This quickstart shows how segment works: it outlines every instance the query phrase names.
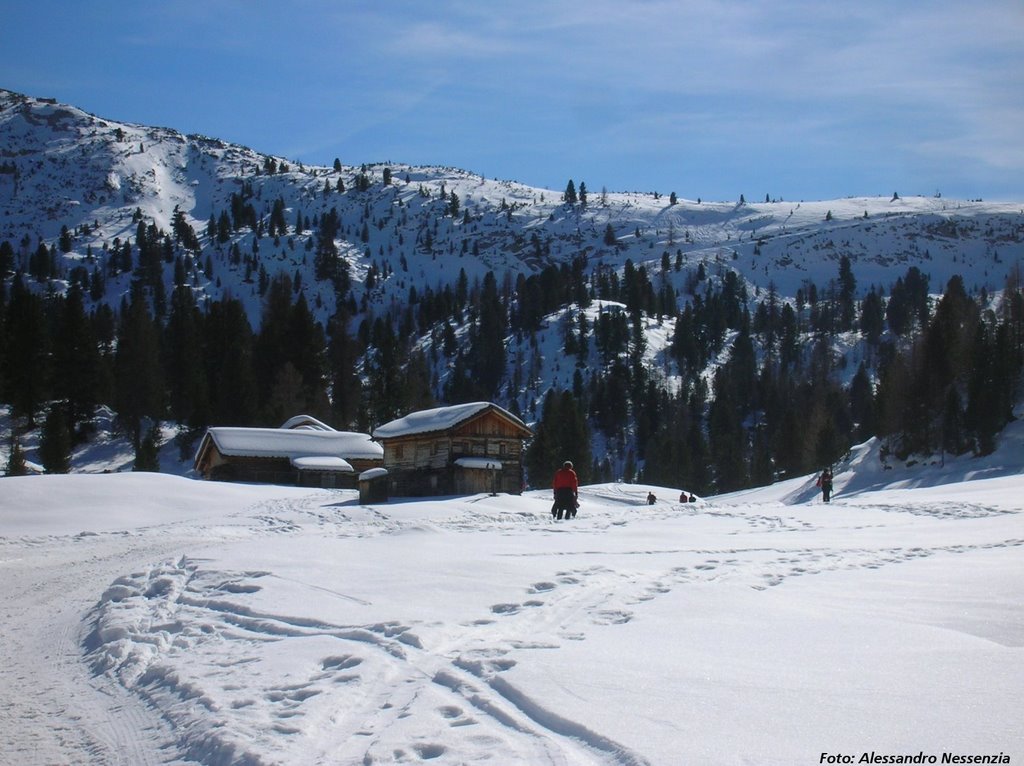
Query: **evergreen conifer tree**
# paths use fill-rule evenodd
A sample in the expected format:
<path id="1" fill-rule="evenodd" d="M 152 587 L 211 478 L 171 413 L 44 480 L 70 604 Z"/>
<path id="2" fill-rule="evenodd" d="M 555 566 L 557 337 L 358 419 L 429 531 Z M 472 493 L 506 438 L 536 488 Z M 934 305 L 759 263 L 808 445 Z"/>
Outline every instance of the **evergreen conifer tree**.
<path id="1" fill-rule="evenodd" d="M 56 316 L 52 361 L 54 371 L 53 392 L 54 396 L 66 402 L 67 428 L 73 433 L 84 420 L 88 419 L 99 402 L 100 390 L 101 360 L 98 343 L 89 320 L 85 312 L 80 287 L 76 284 L 69 289 L 65 298 L 54 301 Z"/>
<path id="2" fill-rule="evenodd" d="M 44 310 L 43 299 L 24 286 L 16 275 L 8 303 L 5 325 L 6 334 L 5 367 L 2 372 L 8 399 L 12 406 L 12 415 L 27 417 L 29 426 L 34 425 L 34 418 L 49 394 L 51 340 Z"/>
<path id="3" fill-rule="evenodd" d="M 951 386 L 947 390 L 945 405 L 941 417 L 941 430 L 940 447 L 943 453 L 957 455 L 965 452 L 966 435 L 965 430 L 964 413 L 961 398 L 956 388 Z"/>
<path id="4" fill-rule="evenodd" d="M 5 274 L 12 268 L 14 261 L 14 248 L 8 240 L 3 240 L 0 244 L 0 272 Z"/>
<path id="5" fill-rule="evenodd" d="M 815 438 L 814 454 L 816 465 L 823 467 L 831 467 L 840 459 L 846 448 L 833 420 L 830 416 L 826 416 Z"/>
<path id="6" fill-rule="evenodd" d="M 872 346 L 877 345 L 884 331 L 885 323 L 883 301 L 873 287 L 861 303 L 860 312 L 860 331 L 864 336 L 866 341 Z"/>
<path id="7" fill-rule="evenodd" d="M 183 285 L 176 288 L 172 294 L 170 310 L 163 334 L 164 367 L 171 418 L 189 426 L 190 430 L 196 431 L 210 424 L 210 409 L 208 384 L 202 351 L 204 317 L 197 307 L 191 288 Z"/>
<path id="8" fill-rule="evenodd" d="M 325 350 L 327 345 L 323 329 L 316 320 L 309 308 L 304 294 L 300 293 L 291 309 L 287 334 L 289 345 L 289 359 L 301 376 L 304 399 L 304 411 L 317 417 L 324 418 L 330 417 L 327 407 L 326 377 L 327 371 Z"/>
<path id="9" fill-rule="evenodd" d="M 580 403 L 571 392 L 552 389 L 545 396 L 541 415 L 535 431 L 535 436 L 524 455 L 524 461 L 531 486 L 538 488 L 550 487 L 554 472 L 567 460 L 572 461 L 582 485 L 590 481 L 593 460 L 589 428 Z"/>
<path id="10" fill-rule="evenodd" d="M 575 185 L 572 179 L 569 179 L 563 196 L 563 200 L 566 204 L 573 205 L 577 204 L 578 199 Z"/>
<path id="11" fill-rule="evenodd" d="M 208 310 L 203 333 L 203 356 L 206 379 L 209 383 L 210 422 L 218 425 L 237 426 L 258 425 L 257 379 L 253 362 L 253 334 L 243 306 L 236 298 L 212 303 Z"/>
<path id="12" fill-rule="evenodd" d="M 765 486 L 773 483 L 774 475 L 774 466 L 772 458 L 770 441 L 766 428 L 762 426 L 754 429 L 750 466 L 750 481 L 753 486 Z"/>
<path id="13" fill-rule="evenodd" d="M 344 429 L 355 425 L 360 403 L 361 385 L 357 372 L 358 350 L 348 331 L 349 316 L 347 308 L 341 304 L 330 320 L 327 331 L 329 339 L 327 353 L 329 376 L 331 391 L 331 410 L 333 420 L 337 427 Z"/>
<path id="14" fill-rule="evenodd" d="M 153 424 L 147 431 L 137 447 L 132 470 L 136 472 L 159 472 L 160 468 L 159 461 L 159 429 L 157 424 Z"/>
<path id="15" fill-rule="evenodd" d="M 864 441 L 875 433 L 874 403 L 872 385 L 866 364 L 862 362 L 859 366 L 857 372 L 851 382 L 849 390 L 850 413 L 855 427 L 854 436 L 857 441 Z"/>
<path id="16" fill-rule="evenodd" d="M 401 381 L 403 357 L 403 348 L 391 322 L 381 317 L 375 317 L 372 322 L 368 345 L 373 349 L 364 358 L 364 372 L 367 382 L 363 390 L 365 402 L 359 414 L 367 421 L 359 426 L 366 429 L 372 424 L 387 422 L 402 414 L 401 403 Z M 453 378 L 459 378 L 459 359 L 452 373 Z"/>
<path id="17" fill-rule="evenodd" d="M 290 360 L 286 360 L 283 365 L 275 370 L 263 409 L 262 422 L 279 424 L 296 414 L 306 412 L 307 408 L 306 404 L 307 400 L 301 375 Z"/>
<path id="18" fill-rule="evenodd" d="M 507 329 L 507 312 L 498 292 L 496 280 L 493 272 L 488 272 L 484 278 L 479 303 L 479 318 L 470 356 L 475 370 L 475 377 L 485 398 L 491 398 L 497 393 L 498 387 L 504 378 L 506 361 L 505 340 Z"/>
<path id="19" fill-rule="evenodd" d="M 133 289 L 130 302 L 122 311 L 119 323 L 117 348 L 114 360 L 115 386 L 115 404 L 119 419 L 137 446 L 141 436 L 142 419 L 146 417 L 158 422 L 163 413 L 163 385 L 159 330 L 150 313 L 140 286 Z"/>
<path id="20" fill-rule="evenodd" d="M 840 259 L 838 283 L 839 281 L 838 299 L 839 303 L 838 310 L 838 328 L 842 333 L 853 329 L 856 312 L 855 294 L 856 290 L 856 280 L 853 273 L 849 256 L 843 255 Z"/>
<path id="21" fill-rule="evenodd" d="M 708 418 L 708 438 L 715 478 L 715 487 L 720 493 L 747 487 L 747 455 L 746 442 L 739 408 L 726 372 L 721 368 L 716 375 L 714 383 L 714 397 L 710 407 Z"/>
<path id="22" fill-rule="evenodd" d="M 10 452 L 7 464 L 5 470 L 5 475 L 9 477 L 27 475 L 29 472 L 24 453 L 16 435 L 12 434 Z"/>
<path id="23" fill-rule="evenodd" d="M 62 401 L 53 405 L 44 422 L 40 440 L 39 457 L 46 473 L 51 474 L 65 474 L 70 472 L 71 464 L 71 437 L 68 427 Z"/>

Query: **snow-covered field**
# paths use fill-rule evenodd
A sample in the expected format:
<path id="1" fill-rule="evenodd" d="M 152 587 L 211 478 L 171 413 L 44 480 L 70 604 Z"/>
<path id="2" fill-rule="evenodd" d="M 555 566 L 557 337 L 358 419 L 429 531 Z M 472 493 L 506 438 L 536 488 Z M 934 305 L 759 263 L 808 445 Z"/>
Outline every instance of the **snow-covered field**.
<path id="1" fill-rule="evenodd" d="M 578 519 L 556 524 L 549 517 L 550 493 L 409 500 L 365 507 L 353 492 L 209 483 L 160 474 L 73 475 L 0 479 L 0 762 L 7 764 L 482 764 L 816 764 L 871 755 L 1004 755 L 1009 763 L 1024 762 L 1024 474 L 1019 423 L 1007 430 L 999 459 L 882 470 L 875 445 L 861 447 L 837 475 L 835 501 L 823 505 L 810 477 L 757 490 L 680 505 L 677 488 L 655 488 L 656 505 L 644 503 L 649 487 L 617 484 L 586 487 Z"/>

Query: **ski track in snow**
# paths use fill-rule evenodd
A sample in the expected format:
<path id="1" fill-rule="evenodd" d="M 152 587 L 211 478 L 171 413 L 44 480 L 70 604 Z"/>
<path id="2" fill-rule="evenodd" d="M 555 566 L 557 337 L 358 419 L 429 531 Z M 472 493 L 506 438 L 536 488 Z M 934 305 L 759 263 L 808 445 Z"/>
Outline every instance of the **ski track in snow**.
<path id="1" fill-rule="evenodd" d="M 442 631 L 398 620 L 348 625 L 253 609 L 244 602 L 279 576 L 267 571 L 217 571 L 184 554 L 112 579 L 80 631 L 81 648 L 97 678 L 116 678 L 105 717 L 125 724 L 101 727 L 89 722 L 70 735 L 92 739 L 83 746 L 101 763 L 164 763 L 131 739 L 134 729 L 152 727 L 155 742 L 171 742 L 181 757 L 204 763 L 270 764 L 289 760 L 288 740 L 316 730 L 320 758 L 333 762 L 370 764 L 399 762 L 484 763 L 499 751 L 508 763 L 647 765 L 644 755 L 560 714 L 504 677 L 529 651 L 561 648 L 586 639 L 590 631 L 629 622 L 644 603 L 677 589 L 716 583 L 759 590 L 781 586 L 793 578 L 837 571 L 878 568 L 933 556 L 1024 545 L 1024 538 L 975 544 L 873 548 L 780 546 L 678 547 L 614 551 L 615 556 L 644 558 L 645 568 L 634 571 L 596 566 L 560 568 L 553 578 L 522 583 L 522 599 L 496 602 L 477 617 Z M 268 501 L 246 514 L 248 529 L 227 528 L 222 534 L 247 537 L 301 534 L 311 528 L 320 536 L 365 537 L 393 534 L 428 523 L 401 521 L 384 509 L 363 507 L 330 493 L 315 493 L 302 501 Z M 449 533 L 489 531 L 602 538 L 633 522 L 617 513 L 598 513 L 560 524 L 530 513 L 476 513 L 471 503 L 456 503 L 459 512 L 430 524 Z M 663 506 L 642 511 L 645 522 L 692 512 L 735 526 L 726 533 L 750 536 L 788 534 L 790 543 L 817 526 L 791 515 L 765 515 L 752 508 Z M 914 507 L 868 506 L 866 513 L 924 515 L 946 522 L 1006 513 L 982 506 L 936 503 Z M 274 653 L 299 641 L 317 660 L 299 672 L 299 664 L 283 675 L 272 671 Z M 48 645 L 62 654 L 62 673 L 79 660 L 72 629 L 67 628 Z M 585 549 L 505 553 L 510 556 L 596 557 L 603 551 Z M 251 686 L 233 684 L 239 665 L 253 668 Z M 356 603 L 368 603 L 340 589 L 312 586 Z M 450 728 L 472 729 L 472 736 L 444 737 Z M 7 752 L 26 753 L 30 743 L 15 743 Z M 34 711 L 14 709 L 4 716 L 30 716 Z M 64 718 L 68 711 L 55 710 L 36 714 Z M 209 530 L 191 530 L 199 539 Z"/>
<path id="2" fill-rule="evenodd" d="M 201 761 L 223 759 L 260 763 L 259 753 L 246 752 L 245 742 L 266 726 L 276 733 L 295 734 L 328 721 L 339 729 L 329 756 L 341 762 L 387 762 L 404 757 L 391 746 L 395 728 L 408 729 L 409 751 L 428 761 L 441 757 L 448 748 L 433 733 L 440 726 L 478 726 L 481 732 L 470 740 L 480 745 L 479 753 L 460 753 L 460 759 L 485 760 L 497 745 L 515 762 L 563 762 L 563 749 L 595 752 L 594 762 L 640 764 L 646 761 L 597 733 L 561 718 L 498 677 L 516 662 L 504 658 L 507 650 L 476 635 L 490 620 L 467 626 L 462 636 L 437 649 L 426 651 L 413 627 L 397 623 L 338 625 L 274 614 L 257 613 L 232 600 L 232 595 L 257 591 L 261 572 L 226 573 L 202 570 L 197 563 L 184 558 L 115 581 L 97 608 L 94 631 L 86 643 L 97 672 L 114 671 L 124 684 L 170 715 L 178 730 L 203 729 L 181 745 L 187 756 Z M 322 642 L 325 652 L 309 677 L 263 687 L 260 701 L 242 694 L 225 710 L 174 668 L 161 664 L 160 651 L 184 650 L 206 667 L 199 677 L 216 676 L 209 666 L 257 663 L 270 646 L 284 638 Z M 272 709 L 271 720 L 231 720 L 235 711 Z M 552 614 L 559 623 L 581 607 L 572 599 Z M 139 602 L 149 602 L 137 621 L 122 614 L 138 610 Z M 189 635 L 181 632 L 182 625 L 203 627 Z M 388 731 L 388 738 L 381 746 L 377 734 Z M 551 733 L 564 735 L 563 741 L 553 743 Z"/>
<path id="3" fill-rule="evenodd" d="M 54 566 L 49 547 L 40 546 L 39 565 L 34 569 L 6 568 L 0 604 L 0 642 L 7 657 L 37 656 L 38 661 L 29 667 L 0 663 L 0 685 L 5 691 L 5 703 L 0 709 L 0 727 L 5 739 L 2 751 L 12 764 L 75 762 L 67 753 L 87 753 L 91 764 L 146 765 L 169 762 L 149 749 L 150 742 L 169 742 L 170 733 L 164 722 L 121 687 L 95 682 L 83 664 L 80 644 L 84 613 L 97 596 L 89 585 L 111 574 L 123 563 L 122 552 L 99 553 L 81 558 L 68 556 L 61 565 Z M 143 551 L 152 555 L 167 555 L 165 544 Z M 32 603 L 31 613 L 13 609 L 11 604 L 21 604 Z M 153 739 L 139 740 L 138 731 L 149 731 Z M 84 697 L 77 691 L 83 688 L 93 691 Z"/>
<path id="4" fill-rule="evenodd" d="M 93 627 L 83 643 L 96 673 L 111 673 L 168 718 L 176 730 L 192 732 L 177 745 L 186 757 L 200 761 L 262 763 L 260 753 L 247 750 L 246 740 L 260 741 L 259 730 L 264 726 L 279 734 L 296 734 L 327 722 L 338 731 L 328 756 L 337 762 L 388 763 L 410 758 L 443 762 L 449 747 L 434 733 L 447 727 L 477 727 L 480 733 L 465 740 L 478 746 L 478 751 L 457 753 L 457 762 L 488 761 L 497 747 L 511 762 L 645 764 L 646 760 L 600 734 L 550 711 L 498 676 L 516 663 L 504 657 L 513 649 L 558 646 L 557 640 L 581 640 L 583 635 L 567 628 L 580 612 L 593 613 L 595 625 L 621 621 L 612 611 L 599 608 L 606 597 L 589 589 L 557 598 L 553 609 L 543 610 L 544 602 L 533 598 L 506 611 L 510 618 L 522 608 L 535 609 L 540 619 L 528 621 L 517 632 L 506 625 L 494 631 L 495 621 L 486 617 L 463 626 L 461 635 L 427 651 L 413 626 L 391 622 L 360 625 L 337 625 L 253 611 L 233 599 L 240 594 L 259 592 L 265 572 L 220 572 L 203 570 L 201 563 L 184 557 L 114 580 L 89 619 Z M 316 670 L 303 680 L 264 687 L 259 700 L 240 695 L 224 709 L 172 665 L 161 664 L 162 652 L 185 651 L 207 669 L 196 674 L 201 679 L 217 675 L 210 667 L 257 663 L 273 644 L 283 639 L 329 640 Z M 348 515 L 324 507 L 322 496 L 305 503 L 279 503 L 251 515 L 261 533 L 293 533 L 302 529 L 286 516 L 310 517 L 322 528 L 349 522 Z M 322 530 L 329 534 L 367 536 L 403 528 L 380 511 L 371 510 L 368 523 Z M 445 522 L 452 529 L 478 529 L 494 521 L 477 519 Z M 558 634 L 551 640 L 506 639 L 510 632 L 530 636 L 545 628 Z M 264 710 L 273 709 L 271 720 L 242 721 L 246 709 Z M 396 750 L 392 743 L 396 729 L 408 731 L 409 747 Z M 504 523 L 538 522 L 536 517 L 505 514 Z M 539 594 L 558 586 L 539 582 L 528 589 Z M 560 584 L 581 583 L 568 572 Z M 183 632 L 181 627 L 199 625 L 201 631 Z M 490 614 L 503 614 L 502 604 L 495 604 Z"/>

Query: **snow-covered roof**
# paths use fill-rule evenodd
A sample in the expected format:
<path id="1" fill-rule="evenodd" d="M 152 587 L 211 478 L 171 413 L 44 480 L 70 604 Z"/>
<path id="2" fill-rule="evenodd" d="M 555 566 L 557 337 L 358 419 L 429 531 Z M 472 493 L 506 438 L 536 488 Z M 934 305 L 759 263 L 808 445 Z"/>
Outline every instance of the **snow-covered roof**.
<path id="1" fill-rule="evenodd" d="M 490 408 L 506 416 L 514 422 L 521 422 L 518 418 L 502 408 L 490 402 L 474 402 L 470 403 L 413 412 L 406 416 L 377 427 L 373 432 L 373 439 L 388 438 L 447 430 Z"/>
<path id="2" fill-rule="evenodd" d="M 367 480 L 387 476 L 389 472 L 387 469 L 380 467 L 369 469 L 359 474 L 359 480 Z"/>
<path id="3" fill-rule="evenodd" d="M 291 418 L 279 427 L 282 429 L 305 429 L 323 431 L 333 431 L 336 430 L 309 415 L 298 415 Z"/>
<path id="4" fill-rule="evenodd" d="M 503 464 L 499 461 L 478 457 L 464 457 L 456 460 L 455 465 L 465 468 L 474 469 L 479 469 L 500 470 Z"/>
<path id="5" fill-rule="evenodd" d="M 347 472 L 351 473 L 355 471 L 349 462 L 339 457 L 333 456 L 301 456 L 291 458 L 291 462 L 292 466 L 300 470 L 309 470 L 328 471 Z"/>
<path id="6" fill-rule="evenodd" d="M 383 447 L 371 440 L 369 434 L 329 430 L 325 431 L 306 429 L 219 427 L 212 427 L 208 432 L 220 453 L 231 456 L 266 457 L 285 457 L 292 459 L 299 457 L 319 457 L 330 456 L 345 459 L 383 459 Z"/>

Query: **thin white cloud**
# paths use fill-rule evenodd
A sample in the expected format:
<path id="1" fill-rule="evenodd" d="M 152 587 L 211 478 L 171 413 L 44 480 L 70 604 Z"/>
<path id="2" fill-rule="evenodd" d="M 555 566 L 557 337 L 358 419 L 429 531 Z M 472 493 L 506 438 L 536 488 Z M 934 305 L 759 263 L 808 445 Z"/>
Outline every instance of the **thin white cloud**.
<path id="1" fill-rule="evenodd" d="M 482 30 L 463 30 L 439 21 L 424 21 L 401 27 L 389 43 L 406 55 L 429 56 L 439 56 L 459 58 L 470 57 L 483 57 L 494 58 L 517 52 L 518 48 L 512 41 L 491 35 Z"/>

